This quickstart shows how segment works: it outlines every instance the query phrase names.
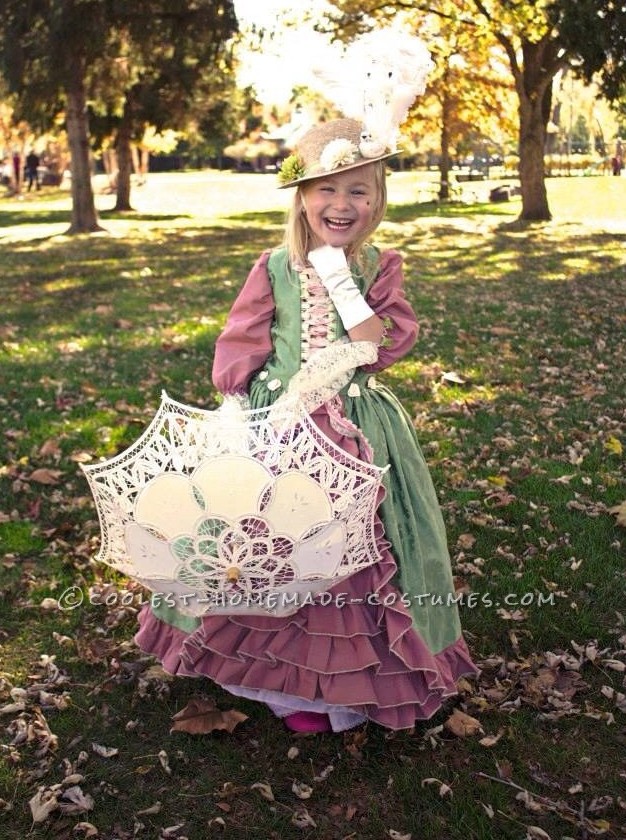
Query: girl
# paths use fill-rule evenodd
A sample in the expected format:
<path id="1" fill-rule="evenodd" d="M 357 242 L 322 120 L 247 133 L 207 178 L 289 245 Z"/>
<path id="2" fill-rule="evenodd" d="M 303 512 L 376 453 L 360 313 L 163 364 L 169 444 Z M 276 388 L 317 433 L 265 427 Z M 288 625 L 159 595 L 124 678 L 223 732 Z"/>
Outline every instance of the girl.
<path id="1" fill-rule="evenodd" d="M 167 607 L 145 609 L 136 641 L 146 651 L 158 655 L 168 672 L 208 677 L 234 694 L 265 702 L 293 731 L 342 731 L 369 719 L 392 730 L 408 729 L 437 712 L 444 700 L 454 694 L 457 678 L 475 671 L 461 633 L 442 517 L 430 477 L 410 419 L 392 393 L 375 379 L 376 374 L 409 352 L 417 336 L 416 318 L 404 295 L 401 257 L 393 250 L 382 252 L 366 243 L 386 213 L 385 159 L 392 151 L 365 158 L 361 122 L 342 118 L 318 125 L 302 137 L 297 153 L 286 160 L 281 171 L 282 187 L 295 187 L 283 247 L 262 253 L 235 302 L 216 348 L 212 380 L 221 394 L 245 397 L 254 409 L 271 406 L 306 362 L 323 348 L 358 343 L 373 350 L 369 363 L 359 366 L 341 390 L 310 413 L 326 435 L 353 455 L 390 468 L 385 474 L 385 495 L 377 511 L 376 538 L 382 560 L 350 576 L 335 588 L 343 595 L 334 603 L 308 604 L 289 617 L 226 615 L 191 618 Z"/>

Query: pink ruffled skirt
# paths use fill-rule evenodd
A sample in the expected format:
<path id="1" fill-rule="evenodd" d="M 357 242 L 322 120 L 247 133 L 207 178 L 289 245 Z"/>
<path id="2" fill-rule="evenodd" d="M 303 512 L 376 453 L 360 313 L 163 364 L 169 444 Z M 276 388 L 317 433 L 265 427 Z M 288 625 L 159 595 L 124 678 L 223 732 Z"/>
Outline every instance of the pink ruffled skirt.
<path id="1" fill-rule="evenodd" d="M 168 673 L 208 678 L 234 694 L 263 701 L 281 717 L 299 710 L 328 712 L 333 729 L 339 731 L 369 719 L 391 730 L 411 729 L 417 721 L 430 718 L 455 691 L 459 677 L 476 673 L 463 637 L 442 651 L 433 654 L 413 626 L 412 619 L 390 582 L 397 567 L 387 547 L 382 560 L 347 579 L 329 592 L 336 597 L 327 605 L 309 604 L 290 617 L 236 616 L 204 617 L 195 631 L 186 632 L 159 619 L 148 604 L 143 608 L 136 640 L 141 649 L 158 657 Z M 377 604 L 364 603 L 364 593 L 377 593 Z"/>

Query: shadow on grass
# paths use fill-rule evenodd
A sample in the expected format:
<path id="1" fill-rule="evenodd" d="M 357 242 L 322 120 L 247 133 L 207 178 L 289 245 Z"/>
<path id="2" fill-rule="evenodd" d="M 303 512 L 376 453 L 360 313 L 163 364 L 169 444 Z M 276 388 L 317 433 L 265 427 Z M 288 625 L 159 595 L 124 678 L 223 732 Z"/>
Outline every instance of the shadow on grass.
<path id="1" fill-rule="evenodd" d="M 134 210 L 128 211 L 118 211 L 114 209 L 110 210 L 104 210 L 99 212 L 99 216 L 102 221 L 111 220 L 118 220 L 122 221 L 131 220 L 134 222 L 163 222 L 194 218 L 192 214 L 184 213 L 167 214 L 153 213 L 140 213 Z"/>
<path id="2" fill-rule="evenodd" d="M 398 223 L 415 220 L 421 218 L 432 218 L 433 216 L 450 219 L 483 216 L 510 218 L 518 211 L 518 205 L 481 203 L 468 204 L 464 202 L 452 201 L 446 202 L 428 201 L 403 204 L 390 204 L 387 210 L 386 219 L 391 222 Z"/>
<path id="3" fill-rule="evenodd" d="M 228 220 L 233 222 L 256 223 L 262 223 L 269 226 L 284 225 L 286 214 L 284 211 L 268 211 L 260 212 L 256 211 L 227 216 Z"/>
<path id="4" fill-rule="evenodd" d="M 54 210 L 53 209 L 31 210 L 20 207 L 15 210 L 4 210 L 0 211 L 0 228 L 23 226 L 42 224 L 53 224 L 67 222 L 69 226 L 71 214 L 69 210 L 62 209 Z"/>

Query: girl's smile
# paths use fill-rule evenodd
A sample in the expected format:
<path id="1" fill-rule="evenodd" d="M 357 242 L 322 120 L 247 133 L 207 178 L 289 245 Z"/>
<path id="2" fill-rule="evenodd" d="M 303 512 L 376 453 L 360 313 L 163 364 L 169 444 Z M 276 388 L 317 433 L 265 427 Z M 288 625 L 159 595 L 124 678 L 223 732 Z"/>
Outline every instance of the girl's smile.
<path id="1" fill-rule="evenodd" d="M 366 165 L 356 169 L 337 173 L 316 179 L 304 188 L 302 192 L 303 207 L 311 230 L 318 245 L 326 244 L 346 248 L 370 229 L 373 220 L 376 185 L 373 167 Z"/>

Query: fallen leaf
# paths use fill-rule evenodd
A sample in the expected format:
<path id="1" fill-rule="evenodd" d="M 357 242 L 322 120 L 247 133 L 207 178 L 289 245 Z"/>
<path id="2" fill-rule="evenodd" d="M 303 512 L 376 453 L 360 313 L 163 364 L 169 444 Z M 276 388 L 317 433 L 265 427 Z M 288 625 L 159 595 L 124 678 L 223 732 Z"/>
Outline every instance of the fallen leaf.
<path id="1" fill-rule="evenodd" d="M 486 747 L 491 747 L 495 745 L 500 740 L 504 733 L 504 730 L 500 730 L 497 735 L 488 735 L 478 741 L 480 745 Z"/>
<path id="2" fill-rule="evenodd" d="M 612 670 L 622 673 L 626 671 L 626 663 L 620 660 L 612 659 L 604 659 L 600 662 L 606 667 Z"/>
<path id="3" fill-rule="evenodd" d="M 291 819 L 292 824 L 299 828 L 316 827 L 318 826 L 306 809 L 302 808 L 294 813 Z"/>
<path id="4" fill-rule="evenodd" d="M 351 804 L 351 805 L 346 806 L 345 815 L 345 820 L 349 822 L 353 819 L 358 810 L 356 806 Z"/>
<path id="5" fill-rule="evenodd" d="M 321 772 L 313 777 L 313 781 L 317 782 L 326 780 L 330 774 L 334 771 L 334 765 L 330 764 L 325 767 Z"/>
<path id="6" fill-rule="evenodd" d="M 85 837 L 97 837 L 99 832 L 96 826 L 88 822 L 83 821 L 76 824 L 73 828 L 73 833 L 84 832 Z"/>
<path id="7" fill-rule="evenodd" d="M 80 787 L 76 785 L 66 789 L 58 799 L 58 804 L 62 813 L 70 814 L 83 812 L 92 810 L 95 804 L 92 796 L 84 793 Z"/>
<path id="8" fill-rule="evenodd" d="M 274 801 L 275 799 L 271 786 L 269 784 L 263 783 L 258 782 L 251 785 L 251 790 L 258 790 L 262 797 L 270 801 Z"/>
<path id="9" fill-rule="evenodd" d="M 614 436 L 610 436 L 604 443 L 604 449 L 612 454 L 621 455 L 623 451 L 623 447 L 620 440 Z"/>
<path id="10" fill-rule="evenodd" d="M 62 784 L 70 786 L 79 784 L 84 781 L 84 775 L 77 773 L 71 773 L 63 779 Z"/>
<path id="11" fill-rule="evenodd" d="M 443 373 L 441 377 L 443 381 L 449 383 L 462 385 L 466 383 L 466 379 L 456 372 L 454 371 L 449 371 Z"/>
<path id="12" fill-rule="evenodd" d="M 525 689 L 524 699 L 533 705 L 539 706 L 543 703 L 546 692 L 555 686 L 557 675 L 555 670 L 547 668 L 540 668 L 537 673 L 529 675 L 523 682 Z"/>
<path id="13" fill-rule="evenodd" d="M 447 784 L 436 778 L 429 777 L 422 780 L 421 783 L 421 787 L 423 787 L 427 784 L 435 784 L 439 785 L 439 796 L 443 798 L 444 796 L 448 795 L 452 796 L 452 791 L 451 787 Z"/>
<path id="14" fill-rule="evenodd" d="M 609 513 L 610 513 L 616 516 L 616 524 L 622 527 L 626 527 L 626 500 L 620 504 L 609 509 Z"/>
<path id="15" fill-rule="evenodd" d="M 526 840 L 551 840 L 550 836 L 542 829 L 538 827 L 534 826 L 528 826 L 527 829 Z"/>
<path id="16" fill-rule="evenodd" d="M 117 755 L 120 751 L 116 748 L 108 747 L 94 743 L 92 741 L 92 750 L 98 755 L 105 758 L 109 758 Z"/>
<path id="17" fill-rule="evenodd" d="M 184 821 L 183 823 L 177 824 L 161 829 L 161 833 L 160 837 L 164 840 L 175 837 L 185 825 Z"/>
<path id="18" fill-rule="evenodd" d="M 597 820 L 592 820 L 591 825 L 598 830 L 598 833 L 605 833 L 611 829 L 611 824 L 608 820 L 604 819 Z"/>
<path id="19" fill-rule="evenodd" d="M 226 824 L 223 818 L 219 817 L 218 817 L 211 819 L 208 824 L 210 826 L 214 825 L 218 825 L 223 828 L 225 828 Z"/>
<path id="20" fill-rule="evenodd" d="M 508 759 L 504 759 L 499 762 L 496 761 L 496 767 L 498 774 L 498 778 L 505 780 L 511 780 L 513 775 L 513 770 L 512 763 Z"/>
<path id="21" fill-rule="evenodd" d="M 511 481 L 508 477 L 504 475 L 492 475 L 487 478 L 489 483 L 498 487 L 504 487 Z"/>
<path id="22" fill-rule="evenodd" d="M 239 723 L 247 720 L 247 715 L 233 709 L 226 711 L 219 710 L 212 700 L 205 700 L 201 698 L 192 698 L 184 709 L 173 716 L 173 724 L 170 729 L 170 733 L 177 731 L 192 734 L 207 734 L 217 730 L 225 730 L 231 733 Z"/>
<path id="23" fill-rule="evenodd" d="M 61 451 L 57 438 L 50 438 L 42 444 L 39 450 L 39 454 L 44 457 L 49 456 L 54 457 L 60 455 Z"/>
<path id="24" fill-rule="evenodd" d="M 615 690 L 610 686 L 605 685 L 601 687 L 601 693 L 608 699 L 614 701 L 617 708 L 626 714 L 626 694 Z"/>
<path id="25" fill-rule="evenodd" d="M 145 815 L 152 815 L 160 813 L 162 806 L 161 802 L 157 801 L 151 806 L 147 808 L 140 810 L 135 813 L 136 816 Z"/>
<path id="26" fill-rule="evenodd" d="M 526 619 L 527 615 L 525 611 L 517 609 L 512 611 L 509 611 L 503 608 L 496 609 L 496 614 L 504 620 L 513 621 L 523 621 Z"/>
<path id="27" fill-rule="evenodd" d="M 480 722 L 476 719 L 458 709 L 454 709 L 453 714 L 444 722 L 444 727 L 459 737 L 466 737 L 483 732 Z"/>
<path id="28" fill-rule="evenodd" d="M 306 784 L 294 781 L 292 785 L 292 792 L 300 799 L 306 799 L 310 798 L 313 792 L 313 788 Z"/>
<path id="29" fill-rule="evenodd" d="M 159 761 L 162 767 L 167 774 L 170 775 L 173 773 L 169 764 L 169 758 L 165 750 L 161 750 L 158 754 Z"/>
<path id="30" fill-rule="evenodd" d="M 466 550 L 471 549 L 474 545 L 476 541 L 476 537 L 472 534 L 464 533 L 460 534 L 457 540 L 457 546 L 462 549 Z"/>
<path id="31" fill-rule="evenodd" d="M 58 803 L 57 799 L 59 791 L 44 787 L 40 787 L 35 795 L 29 801 L 29 805 L 31 812 L 33 822 L 38 823 L 45 821 L 53 811 L 58 808 Z"/>
<path id="32" fill-rule="evenodd" d="M 0 707 L 0 715 L 9 714 L 15 714 L 19 712 L 24 711 L 26 707 L 26 702 L 23 700 L 19 700 L 12 703 L 8 703 Z"/>
<path id="33" fill-rule="evenodd" d="M 75 463 L 87 463 L 93 460 L 93 456 L 91 453 L 84 451 L 79 451 L 73 453 L 69 456 L 71 461 Z"/>
<path id="34" fill-rule="evenodd" d="M 59 483 L 59 481 L 63 474 L 61 470 L 45 468 L 40 468 L 33 471 L 28 478 L 30 481 L 46 485 L 55 485 Z"/>
<path id="35" fill-rule="evenodd" d="M 39 605 L 42 609 L 47 610 L 55 610 L 59 608 L 59 600 L 54 598 L 49 597 L 45 597 L 40 603 Z"/>

